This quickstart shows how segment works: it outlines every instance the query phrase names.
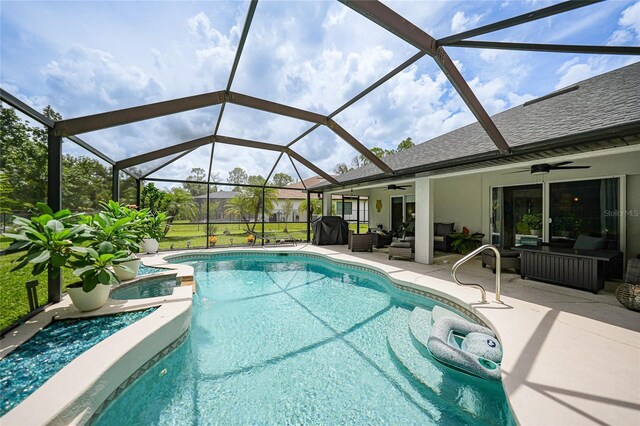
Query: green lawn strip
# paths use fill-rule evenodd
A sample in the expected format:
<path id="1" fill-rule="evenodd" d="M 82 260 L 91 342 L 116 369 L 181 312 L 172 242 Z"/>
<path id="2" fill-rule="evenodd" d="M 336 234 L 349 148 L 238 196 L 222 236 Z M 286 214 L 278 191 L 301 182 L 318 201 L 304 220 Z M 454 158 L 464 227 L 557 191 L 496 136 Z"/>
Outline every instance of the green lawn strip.
<path id="1" fill-rule="evenodd" d="M 206 226 L 202 224 L 188 224 L 187 222 L 175 221 L 172 225 L 168 233 L 160 242 L 160 250 L 195 248 L 206 248 Z M 273 223 L 265 222 L 265 239 L 272 243 L 282 240 L 290 240 L 305 241 L 307 237 L 306 222 L 280 223 Z M 215 246 L 243 246 L 248 245 L 247 238 L 248 234 L 246 226 L 240 222 L 232 224 L 210 224 L 217 239 Z M 253 230 L 260 238 L 262 231 L 261 222 Z M 360 233 L 367 232 L 368 224 L 360 224 Z M 350 224 L 350 229 L 356 230 L 356 224 Z"/>
<path id="2" fill-rule="evenodd" d="M 11 262 L 21 255 L 18 253 L 15 254 L 0 256 L 0 301 L 0 329 L 3 329 L 29 312 L 29 307 L 26 289 L 26 282 L 36 279 L 40 282 L 37 287 L 38 301 L 40 305 L 46 304 L 48 295 L 47 288 L 47 274 L 42 274 L 36 278 L 31 275 L 31 268 L 27 267 L 17 271 L 11 272 L 15 265 Z M 69 284 L 78 281 L 77 277 L 73 276 L 72 271 L 65 269 L 63 272 L 63 290 Z"/>

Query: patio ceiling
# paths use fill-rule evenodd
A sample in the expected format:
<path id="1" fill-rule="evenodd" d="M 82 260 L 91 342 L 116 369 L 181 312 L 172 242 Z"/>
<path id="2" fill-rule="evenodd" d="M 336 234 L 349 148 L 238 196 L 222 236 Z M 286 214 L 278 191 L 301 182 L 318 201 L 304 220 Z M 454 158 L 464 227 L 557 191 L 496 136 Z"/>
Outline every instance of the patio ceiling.
<path id="1" fill-rule="evenodd" d="M 392 168 L 369 149 L 367 142 L 360 140 L 335 120 L 337 116 L 423 58 L 430 57 L 443 73 L 482 127 L 495 147 L 494 155 L 511 156 L 512 150 L 502 133 L 446 51 L 445 46 L 472 48 L 620 55 L 640 55 L 640 48 L 631 46 L 594 46 L 559 44 L 545 44 L 468 40 L 472 38 L 531 22 L 594 4 L 600 1 L 568 1 L 437 39 L 399 13 L 379 1 L 339 0 L 344 5 L 377 25 L 378 31 L 389 32 L 406 44 L 405 48 L 411 55 L 331 112 L 322 113 L 274 101 L 232 90 L 244 50 L 251 48 L 250 37 L 254 21 L 261 18 L 256 12 L 259 1 L 253 0 L 248 5 L 248 10 L 229 72 L 226 87 L 211 92 L 52 122 L 33 110 L 4 90 L 0 93 L 4 101 L 37 119 L 52 127 L 54 135 L 67 138 L 91 152 L 115 167 L 141 178 L 149 177 L 161 169 L 186 156 L 207 152 L 209 156 L 208 182 L 213 183 L 212 178 L 215 174 L 215 152 L 227 146 L 239 146 L 244 148 L 273 152 L 276 159 L 267 178 L 273 174 L 278 165 L 288 161 L 302 180 L 298 166 L 302 166 L 333 184 L 340 184 L 331 174 L 297 151 L 304 140 L 308 144 L 318 144 L 310 136 L 323 134 L 322 142 L 326 140 L 327 130 L 337 140 L 349 146 L 356 154 L 364 157 L 387 177 L 393 176 L 398 169 Z M 196 113 L 205 109 L 211 122 L 206 123 L 213 131 L 201 137 L 185 141 L 166 140 L 156 149 L 116 159 L 111 158 L 78 136 L 121 126 L 133 126 L 139 122 L 147 123 L 167 117 Z M 226 118 L 235 114 L 266 114 L 280 116 L 300 132 L 288 140 L 277 142 L 251 139 L 223 134 Z M 386 41 L 395 46 L 399 40 L 391 38 Z M 144 137 L 144 128 L 139 126 L 141 137 Z M 332 102 L 325 102 L 320 109 L 327 107 Z"/>

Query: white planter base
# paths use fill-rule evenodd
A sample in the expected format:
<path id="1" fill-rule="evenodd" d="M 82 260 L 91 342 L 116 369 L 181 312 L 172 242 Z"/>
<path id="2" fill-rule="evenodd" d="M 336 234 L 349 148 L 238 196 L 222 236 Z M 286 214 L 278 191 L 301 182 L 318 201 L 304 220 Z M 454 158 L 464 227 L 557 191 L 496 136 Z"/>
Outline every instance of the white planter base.
<path id="1" fill-rule="evenodd" d="M 144 253 L 158 253 L 159 243 L 157 240 L 153 239 L 143 239 L 141 243 L 141 247 Z"/>
<path id="2" fill-rule="evenodd" d="M 114 271 L 120 280 L 121 281 L 127 281 L 133 279 L 137 276 L 140 264 L 140 259 L 136 258 L 136 259 L 126 262 L 124 262 L 118 265 L 113 265 Z M 122 265 L 129 267 L 132 271 L 132 272 L 125 271 L 125 270 L 119 266 Z"/>
<path id="3" fill-rule="evenodd" d="M 77 309 L 83 312 L 95 310 L 103 306 L 106 302 L 110 293 L 111 285 L 98 284 L 93 290 L 87 293 L 81 287 L 75 288 L 67 287 L 67 292 Z"/>

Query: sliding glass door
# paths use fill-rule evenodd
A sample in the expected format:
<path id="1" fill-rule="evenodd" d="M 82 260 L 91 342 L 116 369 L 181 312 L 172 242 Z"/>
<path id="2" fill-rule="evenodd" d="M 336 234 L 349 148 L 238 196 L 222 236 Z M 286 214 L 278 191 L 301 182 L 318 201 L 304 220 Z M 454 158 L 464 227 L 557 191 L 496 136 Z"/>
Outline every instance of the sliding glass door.
<path id="1" fill-rule="evenodd" d="M 620 250 L 620 221 L 619 178 L 588 180 L 553 183 L 549 183 L 549 194 L 550 242 L 559 245 L 572 246 L 579 234 L 604 238 L 607 242 L 606 249 Z"/>
<path id="2" fill-rule="evenodd" d="M 541 241 L 543 214 L 543 189 L 541 183 L 540 184 L 526 185 L 492 188 L 492 199 L 491 240 L 494 245 L 506 249 L 514 246 L 525 245 L 536 245 Z"/>

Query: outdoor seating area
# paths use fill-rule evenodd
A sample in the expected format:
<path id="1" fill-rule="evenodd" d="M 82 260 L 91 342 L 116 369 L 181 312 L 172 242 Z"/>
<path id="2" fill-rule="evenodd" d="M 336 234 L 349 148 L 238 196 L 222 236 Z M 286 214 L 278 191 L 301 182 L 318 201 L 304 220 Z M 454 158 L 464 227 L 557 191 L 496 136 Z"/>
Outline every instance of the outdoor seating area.
<path id="1" fill-rule="evenodd" d="M 433 239 L 434 243 L 434 250 L 445 252 L 451 252 L 452 250 L 451 244 L 453 240 L 450 235 L 456 232 L 454 228 L 454 223 L 434 223 L 434 235 Z"/>

